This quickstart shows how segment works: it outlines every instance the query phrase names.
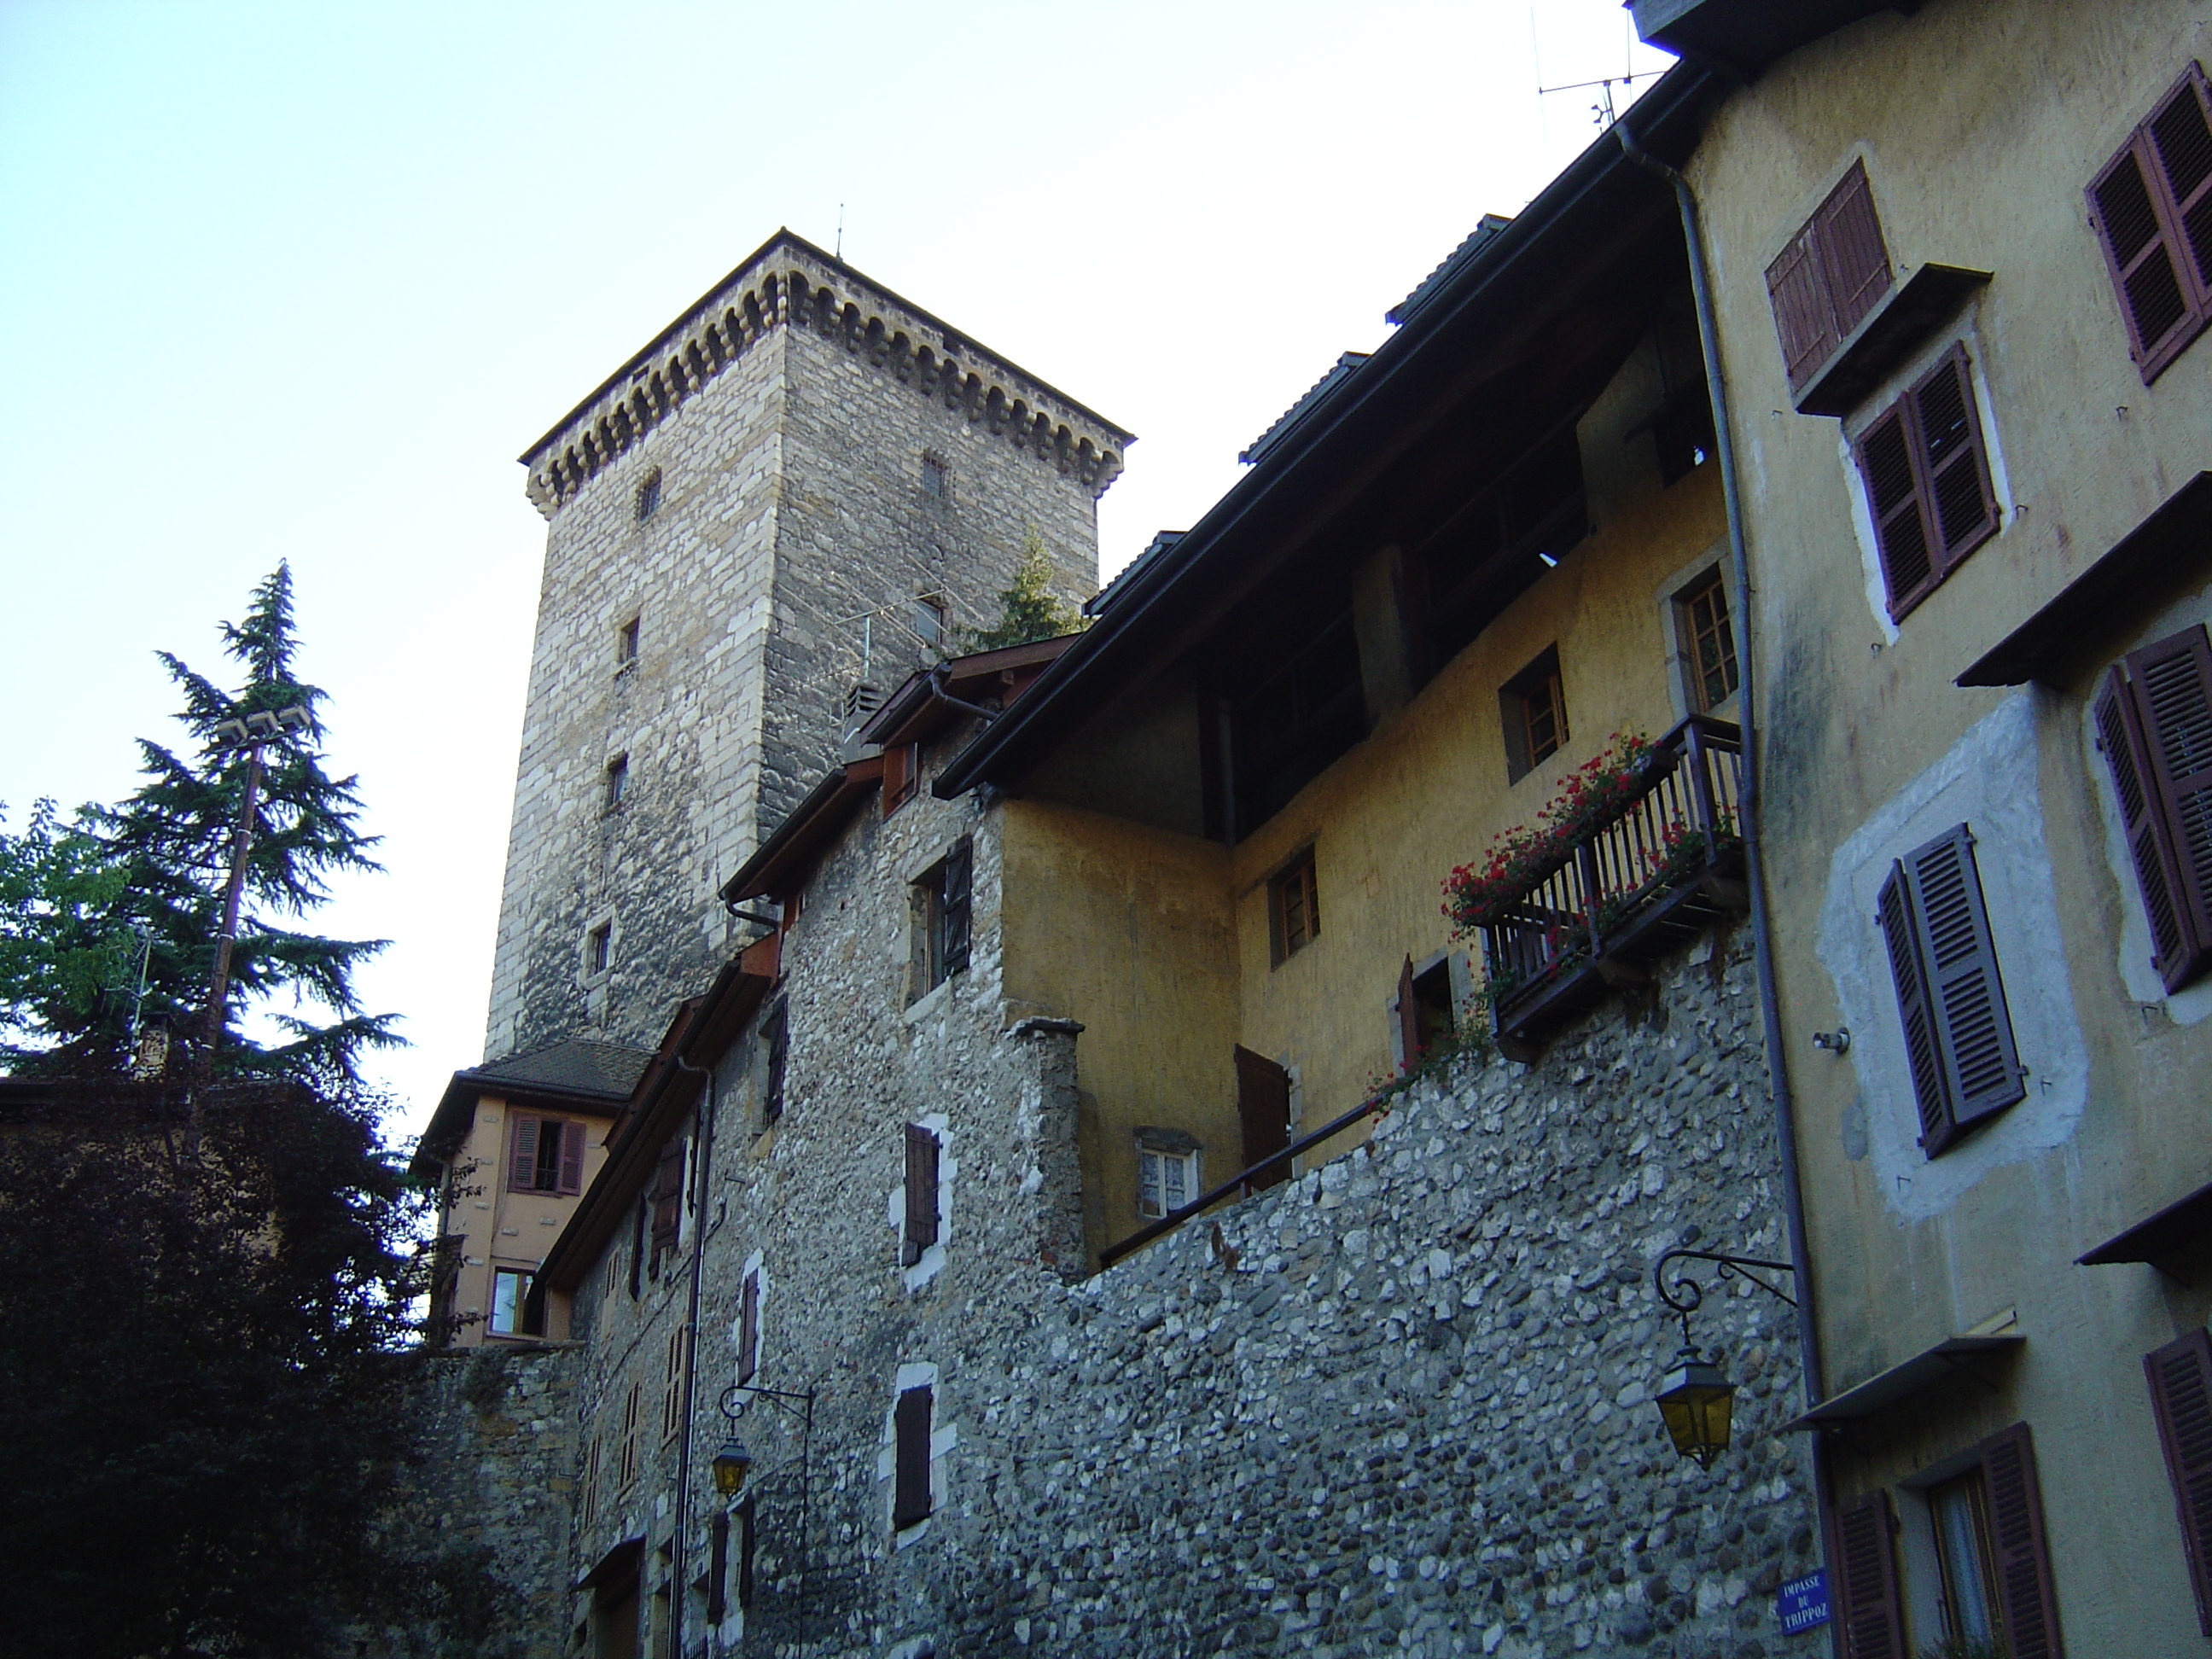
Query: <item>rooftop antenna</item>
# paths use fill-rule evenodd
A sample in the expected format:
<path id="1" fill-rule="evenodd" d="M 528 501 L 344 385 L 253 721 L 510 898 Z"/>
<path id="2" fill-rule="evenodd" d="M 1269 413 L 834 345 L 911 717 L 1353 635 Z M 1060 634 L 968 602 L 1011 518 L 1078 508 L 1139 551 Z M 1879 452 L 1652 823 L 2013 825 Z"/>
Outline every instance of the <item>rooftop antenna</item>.
<path id="1" fill-rule="evenodd" d="M 1641 79 L 1654 78 L 1665 71 L 1655 69 L 1640 71 L 1627 71 L 1621 76 L 1548 87 L 1539 86 L 1537 89 L 1540 96 L 1565 91 L 1595 88 L 1600 88 L 1600 101 L 1590 106 L 1594 124 L 1601 130 L 1608 128 L 1618 119 L 1613 90 L 1615 86 L 1628 87 Z"/>
<path id="2" fill-rule="evenodd" d="M 845 204 L 841 203 L 839 208 L 835 253 L 836 258 L 842 261 L 842 245 Z"/>

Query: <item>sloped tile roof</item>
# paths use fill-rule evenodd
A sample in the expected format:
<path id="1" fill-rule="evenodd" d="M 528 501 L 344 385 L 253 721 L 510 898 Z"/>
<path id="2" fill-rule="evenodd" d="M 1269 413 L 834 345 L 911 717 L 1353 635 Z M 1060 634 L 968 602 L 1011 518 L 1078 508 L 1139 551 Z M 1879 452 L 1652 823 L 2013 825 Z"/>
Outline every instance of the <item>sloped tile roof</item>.
<path id="1" fill-rule="evenodd" d="M 569 1092 L 600 1094 L 626 1099 L 653 1056 L 652 1050 L 621 1044 L 583 1039 L 569 1039 L 474 1068 L 464 1074 L 472 1080 L 525 1085 Z"/>

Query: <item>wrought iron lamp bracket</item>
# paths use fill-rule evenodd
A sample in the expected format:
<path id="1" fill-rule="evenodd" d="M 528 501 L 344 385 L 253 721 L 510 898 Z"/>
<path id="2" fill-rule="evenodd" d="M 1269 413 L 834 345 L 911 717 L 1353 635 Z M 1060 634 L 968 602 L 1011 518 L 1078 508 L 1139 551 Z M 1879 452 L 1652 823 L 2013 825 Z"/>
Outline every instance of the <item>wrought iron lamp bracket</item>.
<path id="1" fill-rule="evenodd" d="M 1663 1254 L 1654 1266 L 1654 1286 L 1662 1302 L 1680 1319 L 1685 1349 L 1691 1347 L 1689 1317 L 1701 1305 L 1705 1287 L 1683 1272 L 1676 1275 L 1670 1286 L 1667 1275 L 1668 1264 L 1679 1261 L 1701 1261 L 1715 1264 L 1714 1283 L 1740 1277 L 1792 1307 L 1798 1305 L 1796 1297 L 1761 1276 L 1761 1273 L 1796 1273 L 1792 1263 L 1680 1248 Z"/>

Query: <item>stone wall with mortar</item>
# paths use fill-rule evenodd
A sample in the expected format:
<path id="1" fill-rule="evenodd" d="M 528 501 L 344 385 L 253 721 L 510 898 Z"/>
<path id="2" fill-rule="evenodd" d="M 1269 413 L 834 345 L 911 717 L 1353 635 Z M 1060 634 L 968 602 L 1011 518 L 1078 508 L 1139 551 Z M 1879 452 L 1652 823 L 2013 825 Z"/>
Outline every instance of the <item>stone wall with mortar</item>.
<path id="1" fill-rule="evenodd" d="M 583 1351 L 578 1344 L 492 1346 L 465 1355 L 408 1355 L 412 1446 L 400 1473 L 391 1524 L 406 1534 L 416 1553 L 447 1556 L 458 1565 L 483 1564 L 494 1583 L 489 1605 L 478 1610 L 493 1627 L 489 1639 L 467 1639 L 431 1628 L 362 1632 L 362 1650 L 416 1659 L 552 1659 L 567 1652 L 568 1544 L 575 1493 L 577 1425 L 575 1377 Z"/>
<path id="2" fill-rule="evenodd" d="M 712 1402 L 732 1380 L 741 1278 L 761 1275 L 761 1382 L 817 1395 L 802 1528 L 794 1419 L 757 1404 L 739 1428 L 766 1478 L 756 1495 L 758 1596 L 708 1632 L 704 1592 L 688 1593 L 685 1651 L 877 1653 L 927 1638 L 939 1652 L 1653 1655 L 1662 1659 L 1764 1659 L 1824 1638 L 1781 1637 L 1771 1608 L 1778 1583 L 1816 1565 L 1805 1445 L 1778 1433 L 1799 1401 L 1790 1310 L 1746 1287 L 1708 1301 L 1696 1334 L 1742 1383 L 1735 1448 L 1706 1474 L 1667 1447 L 1649 1395 L 1680 1339 L 1650 1289 L 1652 1261 L 1680 1243 L 1771 1257 L 1786 1254 L 1747 937 L 1705 941 L 1637 1002 L 1615 1002 L 1558 1040 L 1537 1065 L 1466 1059 L 1412 1087 L 1366 1146 L 1181 1231 L 1093 1279 L 1072 1276 L 1073 1055 L 1081 1035 L 1002 997 L 997 811 L 924 793 L 887 820 L 868 805 L 817 872 L 783 951 L 791 1044 L 782 1119 L 760 1121 L 761 1041 L 738 1042 L 719 1067 L 712 1196 L 693 1229 L 704 1250 L 690 1501 L 674 1501 L 675 1441 L 657 1435 L 633 1484 L 611 1488 L 606 1450 L 633 1383 L 653 1401 L 683 1304 L 680 1270 L 628 1297 L 623 1239 L 579 1297 L 574 1333 L 591 1340 L 579 1398 L 600 1480 L 569 1562 L 579 1576 L 621 1540 L 638 1537 L 672 1599 L 709 1564 L 708 1462 L 726 1429 Z M 911 886 L 963 834 L 975 849 L 975 947 L 969 969 L 909 1000 Z M 936 1511 L 920 1528 L 891 1528 L 890 1417 L 899 1386 L 933 1382 Z M 911 1267 L 899 1255 L 904 1125 L 932 1126 L 945 1147 L 944 1237 Z"/>
<path id="3" fill-rule="evenodd" d="M 793 238 L 774 242 L 676 325 L 713 338 L 713 349 L 670 336 L 532 450 L 531 489 L 550 521 L 487 1025 L 488 1059 L 578 1034 L 653 1044 L 677 1003 L 708 980 L 732 937 L 715 890 L 836 754 L 845 732 L 843 695 L 863 675 L 886 691 L 927 656 L 911 601 L 939 596 L 957 624 L 993 622 L 1030 525 L 1053 550 L 1060 586 L 1079 599 L 1096 586 L 1095 495 L 1110 482 L 1125 435 Z M 611 929 L 609 966 L 593 970 L 588 941 L 599 927 Z M 948 490 L 925 488 L 924 454 L 943 464 Z M 622 800 L 609 803 L 608 769 L 627 757 Z M 621 629 L 638 622 L 636 659 L 619 659 Z M 641 491 L 657 476 L 658 506 L 641 515 Z"/>

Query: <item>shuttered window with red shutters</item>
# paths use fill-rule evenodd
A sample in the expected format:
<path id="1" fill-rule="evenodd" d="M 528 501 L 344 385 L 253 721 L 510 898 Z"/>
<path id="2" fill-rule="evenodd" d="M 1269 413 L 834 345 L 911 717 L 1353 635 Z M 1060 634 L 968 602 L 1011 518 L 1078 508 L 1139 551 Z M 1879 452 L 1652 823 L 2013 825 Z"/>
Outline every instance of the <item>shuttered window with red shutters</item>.
<path id="1" fill-rule="evenodd" d="M 680 1232 L 684 1176 L 686 1158 L 685 1142 L 680 1138 L 668 1143 L 662 1151 L 652 1194 L 651 1238 L 654 1258 L 675 1249 Z"/>
<path id="2" fill-rule="evenodd" d="M 2150 933 L 2153 963 L 2167 991 L 2179 990 L 2212 966 L 2212 641 L 2202 624 L 2138 650 L 2109 671 L 2094 708 L 2099 744 L 2107 763 Z"/>
<path id="3" fill-rule="evenodd" d="M 1901 619 L 1998 529 L 1999 520 L 1968 361 L 1963 345 L 1954 345 L 1927 375 L 1868 426 L 1855 446 L 1877 543 L 1891 618 Z"/>
<path id="4" fill-rule="evenodd" d="M 938 1242 L 939 1235 L 939 1171 L 940 1144 L 937 1134 L 917 1124 L 905 1126 L 905 1222 L 902 1243 L 902 1265 L 910 1267 L 918 1263 L 926 1249 Z"/>
<path id="5" fill-rule="evenodd" d="M 2025 1089 L 1973 853 L 1973 836 L 1963 823 L 1895 863 L 1880 893 L 1877 915 L 1898 997 L 1906 1055 L 1921 1124 L 1920 1145 L 1932 1158 L 1970 1128 L 2024 1097 Z"/>
<path id="6" fill-rule="evenodd" d="M 2203 1633 L 2212 1637 L 2212 1339 L 2200 1328 L 2143 1358 L 2155 1421 L 2173 1490 L 2187 1565 Z"/>
<path id="7" fill-rule="evenodd" d="M 586 1129 L 581 1122 L 529 1114 L 513 1113 L 507 1188 L 509 1191 L 574 1194 L 581 1191 Z"/>
<path id="8" fill-rule="evenodd" d="M 927 1519 L 933 1509 L 930 1467 L 934 1390 L 927 1385 L 902 1390 L 894 1412 L 895 1467 L 893 1526 L 902 1529 Z"/>
<path id="9" fill-rule="evenodd" d="M 1840 1505 L 1830 1520 L 1834 1542 L 1829 1555 L 1838 1569 L 1832 1599 L 1843 1659 L 1908 1659 L 1896 1568 L 1894 1518 L 1887 1491 L 1877 1489 Z"/>
<path id="10" fill-rule="evenodd" d="M 2131 354 L 2148 385 L 2192 342 L 2212 318 L 2212 94 L 2201 68 L 2194 63 L 2088 187 L 2091 218 L 2099 233 L 2130 343 Z"/>
<path id="11" fill-rule="evenodd" d="M 1801 389 L 1892 287 L 1893 273 L 1863 163 L 1855 162 L 1825 202 L 1768 268 L 1765 276 L 1791 390 Z"/>

